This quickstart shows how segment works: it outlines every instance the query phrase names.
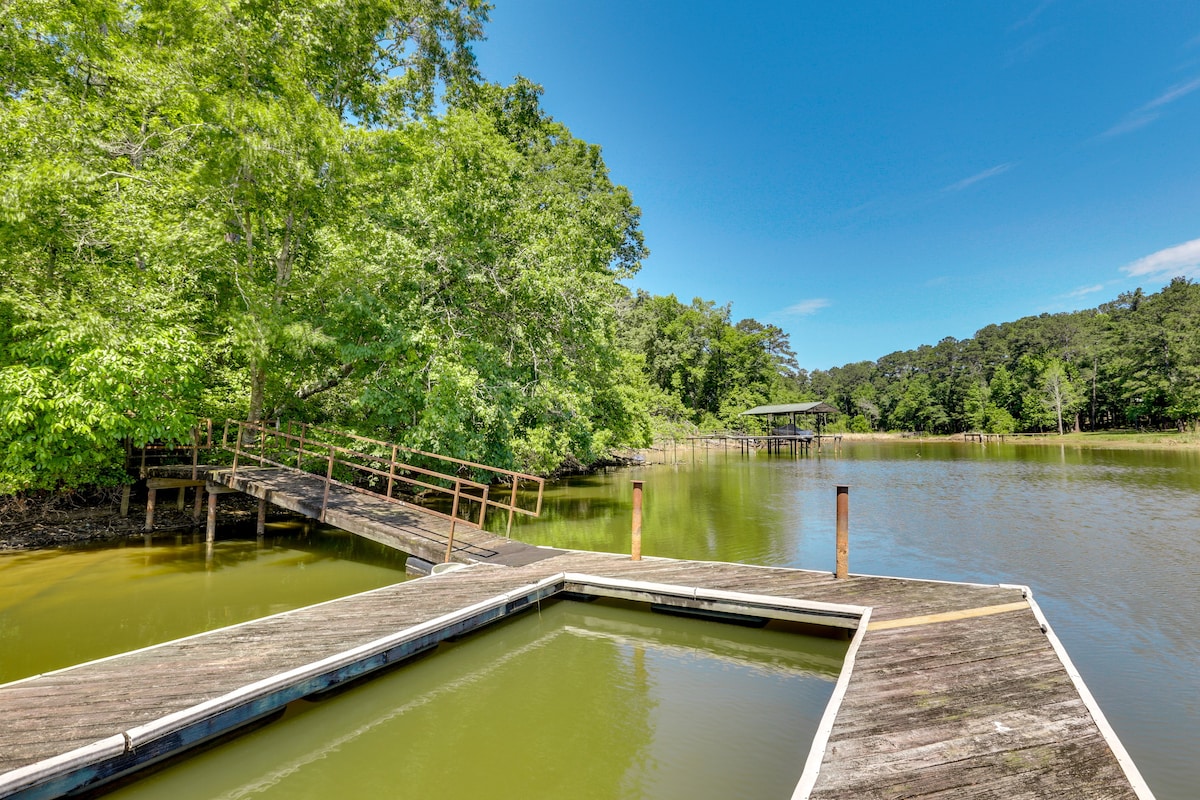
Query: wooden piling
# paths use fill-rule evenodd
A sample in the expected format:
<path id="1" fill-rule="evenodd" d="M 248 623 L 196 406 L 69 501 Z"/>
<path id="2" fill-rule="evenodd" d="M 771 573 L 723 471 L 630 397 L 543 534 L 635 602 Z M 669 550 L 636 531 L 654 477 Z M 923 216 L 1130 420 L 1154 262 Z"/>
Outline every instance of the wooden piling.
<path id="1" fill-rule="evenodd" d="M 206 533 L 206 542 L 212 544 L 215 540 L 215 534 L 217 522 L 217 493 L 210 491 L 208 498 L 208 509 Z"/>
<path id="2" fill-rule="evenodd" d="M 149 487 L 148 492 L 144 530 L 149 531 L 153 531 L 157 489 Z"/>
<path id="3" fill-rule="evenodd" d="M 837 485 L 836 490 L 836 562 L 835 577 L 839 579 L 848 578 L 848 485 Z"/>
<path id="4" fill-rule="evenodd" d="M 633 480 L 633 499 L 631 545 L 631 561 L 641 561 L 642 539 L 642 517 L 643 495 L 643 480 Z"/>
<path id="5" fill-rule="evenodd" d="M 122 492 L 120 506 L 120 516 L 125 519 L 128 515 L 131 491 L 131 485 L 127 484 L 122 488 Z"/>
<path id="6" fill-rule="evenodd" d="M 267 503 L 266 499 L 259 499 L 258 506 L 258 511 L 256 529 L 256 537 L 263 537 L 265 533 L 265 526 L 267 511 Z"/>

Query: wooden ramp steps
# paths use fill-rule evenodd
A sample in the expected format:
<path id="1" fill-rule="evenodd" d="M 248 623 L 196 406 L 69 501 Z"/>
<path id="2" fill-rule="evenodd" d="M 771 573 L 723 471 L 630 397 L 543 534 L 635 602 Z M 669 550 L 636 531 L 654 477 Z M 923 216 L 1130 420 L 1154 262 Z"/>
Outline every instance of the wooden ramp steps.
<path id="1" fill-rule="evenodd" d="M 52 797 L 72 786 L 84 786 L 165 754 L 170 749 L 270 713 L 291 698 L 318 691 L 436 643 L 439 636 L 458 633 L 533 604 L 576 581 L 607 581 L 605 591 L 634 593 L 693 607 L 756 602 L 781 614 L 812 614 L 832 625 L 855 628 L 849 656 L 811 754 L 797 753 L 798 798 L 1149 798 L 1153 797 L 1086 690 L 1032 599 L 1022 587 L 958 584 L 858 576 L 836 581 L 826 573 L 719 563 L 648 559 L 636 563 L 617 555 L 569 552 L 518 567 L 496 568 L 483 565 L 389 587 L 0 686 L 0 797 Z"/>

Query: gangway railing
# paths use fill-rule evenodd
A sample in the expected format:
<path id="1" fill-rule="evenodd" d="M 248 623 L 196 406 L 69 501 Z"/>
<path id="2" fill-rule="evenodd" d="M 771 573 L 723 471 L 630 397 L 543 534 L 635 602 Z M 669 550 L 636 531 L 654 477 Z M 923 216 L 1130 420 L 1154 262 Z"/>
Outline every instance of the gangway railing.
<path id="1" fill-rule="evenodd" d="M 413 508 L 451 521 L 446 560 L 452 551 L 455 528 L 460 524 L 483 530 L 489 507 L 507 512 L 506 535 L 510 536 L 514 515 L 540 517 L 546 479 L 539 477 L 305 423 L 253 422 L 226 419 L 220 446 L 233 454 L 232 477 L 236 479 L 239 467 L 244 461 L 306 472 L 322 478 L 324 488 L 319 520 L 325 520 L 332 485 Z M 449 512 L 395 496 L 405 486 L 415 493 L 431 493 L 449 507 Z M 464 470 L 490 474 L 494 481 L 509 482 L 496 497 L 491 484 L 473 480 L 460 474 Z M 536 496 L 532 508 L 521 505 L 518 491 L 522 483 L 536 485 Z M 420 459 L 426 466 L 409 462 Z"/>

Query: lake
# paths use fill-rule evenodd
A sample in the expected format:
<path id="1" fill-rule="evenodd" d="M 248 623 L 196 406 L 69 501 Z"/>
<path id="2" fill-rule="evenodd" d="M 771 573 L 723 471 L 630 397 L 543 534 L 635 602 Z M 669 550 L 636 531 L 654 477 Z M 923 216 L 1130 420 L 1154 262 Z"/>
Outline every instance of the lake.
<path id="1" fill-rule="evenodd" d="M 850 484 L 850 570 L 855 573 L 1029 585 L 1092 692 L 1159 800 L 1192 800 L 1200 783 L 1200 506 L 1200 450 L 1099 449 L 1037 444 L 932 443 L 903 441 L 852 441 L 809 457 L 743 456 L 716 450 L 679 451 L 680 466 L 652 466 L 566 480 L 549 488 L 543 517 L 514 527 L 514 536 L 530 543 L 618 552 L 629 551 L 631 479 L 645 481 L 643 554 L 729 561 L 833 571 L 836 484 Z"/>
<path id="2" fill-rule="evenodd" d="M 644 554 L 833 570 L 836 484 L 850 484 L 850 564 L 851 572 L 949 580 L 1028 584 L 1118 734 L 1160 800 L 1191 800 L 1200 781 L 1200 692 L 1200 644 L 1196 629 L 1200 614 L 1200 451 L 1089 449 L 1040 444 L 979 444 L 891 441 L 850 443 L 806 458 L 743 456 L 718 450 L 681 454 L 682 464 L 631 469 L 566 480 L 549 486 L 542 519 L 517 521 L 513 536 L 531 543 L 628 553 L 632 478 L 645 480 Z M 16 642 L 54 653 L 52 665 L 105 653 L 60 643 L 96 639 L 121 649 L 170 638 L 402 579 L 397 555 L 391 565 L 372 563 L 371 544 L 331 531 L 332 551 L 314 552 L 291 530 L 270 544 L 222 539 L 209 559 L 201 543 L 128 541 L 120 548 L 47 551 L 0 556 L 0 652 L 7 663 Z M 176 600 L 150 600 L 137 586 L 178 584 Z M 132 574 L 103 563 L 139 558 L 148 572 Z M 322 584 L 319 599 L 297 596 L 297 585 Z M 319 577 L 335 567 L 354 573 L 345 580 Z M 238 569 L 256 564 L 262 576 L 237 578 Z M 51 669 L 26 663 L 16 671 Z"/>

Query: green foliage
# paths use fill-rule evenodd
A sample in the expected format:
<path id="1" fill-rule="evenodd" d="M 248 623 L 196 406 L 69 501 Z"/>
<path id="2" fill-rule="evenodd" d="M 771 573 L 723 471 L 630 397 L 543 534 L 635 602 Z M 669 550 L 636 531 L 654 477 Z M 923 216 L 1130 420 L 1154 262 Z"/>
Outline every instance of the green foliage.
<path id="1" fill-rule="evenodd" d="M 187 329 L 167 322 L 145 321 L 129 325 L 86 313 L 51 320 L 31 319 L 8 330 L 9 341 L 0 370 L 0 441 L 6 444 L 0 462 L 0 495 L 26 489 L 52 489 L 88 484 L 109 485 L 125 481 L 121 468 L 124 440 L 139 445 L 155 440 L 185 441 L 196 418 L 181 410 L 197 388 L 200 353 Z"/>
<path id="2" fill-rule="evenodd" d="M 971 340 L 946 339 L 935 345 L 889 354 L 874 362 L 861 362 L 807 375 L 804 388 L 844 409 L 860 412 L 876 427 L 892 429 L 925 429 L 942 434 L 971 429 L 992 432 L 1091 429 L 1130 425 L 1186 429 L 1200 423 L 1200 286 L 1180 277 L 1157 294 L 1147 295 L 1138 289 L 1096 309 L 1066 314 L 1047 314 L 983 328 Z"/>
<path id="3" fill-rule="evenodd" d="M 620 308 L 620 339 L 643 359 L 645 379 L 661 393 L 676 399 L 674 403 L 651 411 L 658 418 L 667 417 L 659 426 L 669 428 L 683 419 L 702 429 L 744 429 L 751 422 L 739 414 L 749 408 L 771 402 L 787 402 L 800 399 L 804 373 L 799 368 L 786 334 L 779 328 L 748 319 L 732 324 L 730 308 L 697 298 L 686 306 L 674 296 L 653 296 L 641 290 L 624 301 Z"/>
<path id="4" fill-rule="evenodd" d="M 458 456 L 541 471 L 596 458 L 613 445 L 647 443 L 651 410 L 673 403 L 640 380 L 641 359 L 616 343 L 616 306 L 645 252 L 631 195 L 610 181 L 599 147 L 579 140 L 538 108 L 539 87 L 522 78 L 509 88 L 479 84 L 469 43 L 480 37 L 488 7 L 477 0 L 302 2 L 227 5 L 189 2 L 122 5 L 95 0 L 70 5 L 14 0 L 0 29 L 0 277 L 1 491 L 118 480 L 121 442 L 182 435 L 195 414 L 290 417 L 337 424 Z"/>

